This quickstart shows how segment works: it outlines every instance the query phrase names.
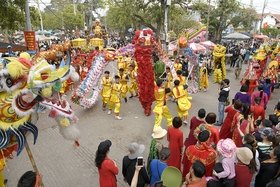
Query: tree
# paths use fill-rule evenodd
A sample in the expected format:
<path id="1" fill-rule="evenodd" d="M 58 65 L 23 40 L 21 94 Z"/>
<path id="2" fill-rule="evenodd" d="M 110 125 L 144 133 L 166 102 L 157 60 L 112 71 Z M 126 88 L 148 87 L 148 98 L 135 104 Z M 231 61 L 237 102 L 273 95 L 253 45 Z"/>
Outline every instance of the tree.
<path id="1" fill-rule="evenodd" d="M 39 27 L 40 23 L 39 13 L 37 8 L 33 6 L 32 6 L 28 8 L 31 10 L 30 11 L 31 23 L 34 29 L 34 27 Z"/>
<path id="2" fill-rule="evenodd" d="M 270 28 L 264 29 L 262 27 L 261 32 L 261 33 L 268 36 L 272 38 L 276 38 L 280 33 L 280 30 L 278 28 L 274 28 L 268 27 Z"/>
<path id="3" fill-rule="evenodd" d="M 142 27 L 149 27 L 155 32 L 158 37 L 163 27 L 164 17 L 164 0 L 107 0 L 107 4 L 109 8 L 106 19 L 109 28 L 117 30 L 123 32 L 123 35 L 127 30 L 127 29 L 131 27 L 135 29 L 139 29 Z M 179 26 L 182 22 L 182 26 L 186 22 L 182 20 L 180 21 L 175 19 L 185 18 L 184 17 L 186 14 L 186 7 L 190 1 L 178 0 L 173 0 L 168 12 L 169 16 L 170 28 L 174 27 L 174 30 L 179 30 L 184 28 L 179 28 Z"/>
<path id="4" fill-rule="evenodd" d="M 25 23 L 25 19 L 24 10 L 25 0 L 5 0 L 0 2 L 0 24 L 2 28 L 3 29 L 15 31 L 13 30 L 17 30 L 23 27 Z"/>
<path id="5" fill-rule="evenodd" d="M 217 8 L 212 9 L 210 12 L 209 26 L 210 34 L 211 32 L 215 34 L 216 41 L 220 42 L 222 35 L 222 31 L 226 28 L 231 24 L 235 26 L 242 24 L 243 26 L 248 27 L 248 24 L 245 22 L 248 21 L 248 17 L 244 17 L 244 15 L 248 15 L 246 9 L 242 9 L 241 5 L 240 4 L 237 0 L 221 0 L 217 1 Z M 208 12 L 208 5 L 206 1 L 200 0 L 195 0 L 193 6 L 193 10 L 197 11 L 201 16 L 203 22 L 206 23 Z M 249 11 L 250 16 L 251 15 L 252 11 Z M 243 11 L 242 15 L 239 13 Z"/>

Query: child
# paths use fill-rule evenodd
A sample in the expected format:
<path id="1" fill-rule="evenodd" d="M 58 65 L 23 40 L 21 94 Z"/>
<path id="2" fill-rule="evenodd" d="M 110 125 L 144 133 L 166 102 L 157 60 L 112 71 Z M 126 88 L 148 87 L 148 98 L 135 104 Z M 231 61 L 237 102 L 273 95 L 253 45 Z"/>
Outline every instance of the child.
<path id="1" fill-rule="evenodd" d="M 123 119 L 119 116 L 120 108 L 120 100 L 122 89 L 122 84 L 120 82 L 120 77 L 117 75 L 115 75 L 115 82 L 112 87 L 112 92 L 111 92 L 109 108 L 108 115 L 110 115 L 115 104 L 114 114 L 115 112 L 115 119 L 117 120 L 121 120 Z"/>
<path id="2" fill-rule="evenodd" d="M 222 157 L 222 164 L 224 171 L 219 173 L 218 173 L 215 171 L 213 171 L 213 175 L 217 177 L 218 179 L 222 179 L 224 180 L 219 182 L 223 182 L 224 181 L 226 187 L 234 187 L 235 181 L 234 179 L 235 175 L 235 157 L 234 157 L 236 150 L 236 146 L 234 142 L 230 139 L 228 138 L 226 139 L 222 139 L 218 141 L 217 148 L 218 152 Z"/>
<path id="3" fill-rule="evenodd" d="M 169 141 L 169 148 L 171 152 L 170 160 L 169 158 L 167 161 L 167 165 L 169 166 L 173 166 L 180 170 L 181 170 L 181 162 L 183 143 L 183 134 L 181 130 L 178 129 L 182 126 L 182 121 L 180 117 L 175 117 L 172 122 L 173 126 L 168 128 L 167 140 Z"/>
<path id="4" fill-rule="evenodd" d="M 104 112 L 106 110 L 106 106 L 108 102 L 111 95 L 112 78 L 110 77 L 110 73 L 109 71 L 105 71 L 104 73 L 105 75 L 102 79 L 102 84 L 103 88 L 101 92 L 102 100 L 103 104 L 102 108 Z"/>

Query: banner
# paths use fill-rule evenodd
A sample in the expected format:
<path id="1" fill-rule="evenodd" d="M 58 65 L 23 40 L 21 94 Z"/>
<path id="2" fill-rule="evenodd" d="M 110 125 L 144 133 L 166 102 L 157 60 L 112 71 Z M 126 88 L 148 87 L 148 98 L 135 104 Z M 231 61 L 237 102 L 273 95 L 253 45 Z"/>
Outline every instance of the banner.
<path id="1" fill-rule="evenodd" d="M 24 36 L 26 44 L 28 50 L 32 51 L 36 51 L 36 44 L 35 31 L 24 31 Z"/>

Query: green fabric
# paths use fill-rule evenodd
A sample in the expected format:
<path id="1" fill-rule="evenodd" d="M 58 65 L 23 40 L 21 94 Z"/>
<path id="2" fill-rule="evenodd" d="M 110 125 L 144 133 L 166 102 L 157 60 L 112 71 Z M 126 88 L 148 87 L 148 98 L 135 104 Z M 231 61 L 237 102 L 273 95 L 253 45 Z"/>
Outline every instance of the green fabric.
<path id="1" fill-rule="evenodd" d="M 62 83 L 60 82 L 56 82 L 54 86 L 53 85 L 53 89 L 56 91 L 59 91 L 61 89 L 62 85 Z"/>
<path id="2" fill-rule="evenodd" d="M 162 74 L 165 70 L 165 66 L 164 62 L 161 61 L 157 61 L 154 66 L 154 70 L 156 74 Z"/>
<path id="3" fill-rule="evenodd" d="M 154 138 L 153 140 L 152 138 L 150 145 L 150 150 L 148 158 L 147 167 L 148 175 L 151 176 L 150 165 L 151 161 L 154 159 L 158 159 L 158 153 L 157 146 L 156 148 L 157 143 Z"/>

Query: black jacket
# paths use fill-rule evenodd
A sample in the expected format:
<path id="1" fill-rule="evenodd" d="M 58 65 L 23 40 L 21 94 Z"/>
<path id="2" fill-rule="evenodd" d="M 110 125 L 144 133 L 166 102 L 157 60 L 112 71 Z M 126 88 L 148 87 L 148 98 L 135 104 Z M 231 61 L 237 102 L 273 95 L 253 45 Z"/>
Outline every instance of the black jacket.
<path id="1" fill-rule="evenodd" d="M 227 87 L 223 87 L 221 90 L 218 98 L 219 102 L 226 102 L 229 95 L 230 88 L 228 85 Z"/>
<path id="2" fill-rule="evenodd" d="M 126 156 L 123 158 L 122 169 L 122 173 L 124 177 L 127 181 L 130 186 L 132 181 L 132 179 L 135 171 L 136 161 L 137 163 L 137 158 L 132 160 L 129 159 L 128 156 Z M 137 187 L 144 187 L 145 185 L 150 183 L 150 179 L 149 179 L 147 171 L 145 167 L 142 167 L 139 173 Z"/>

